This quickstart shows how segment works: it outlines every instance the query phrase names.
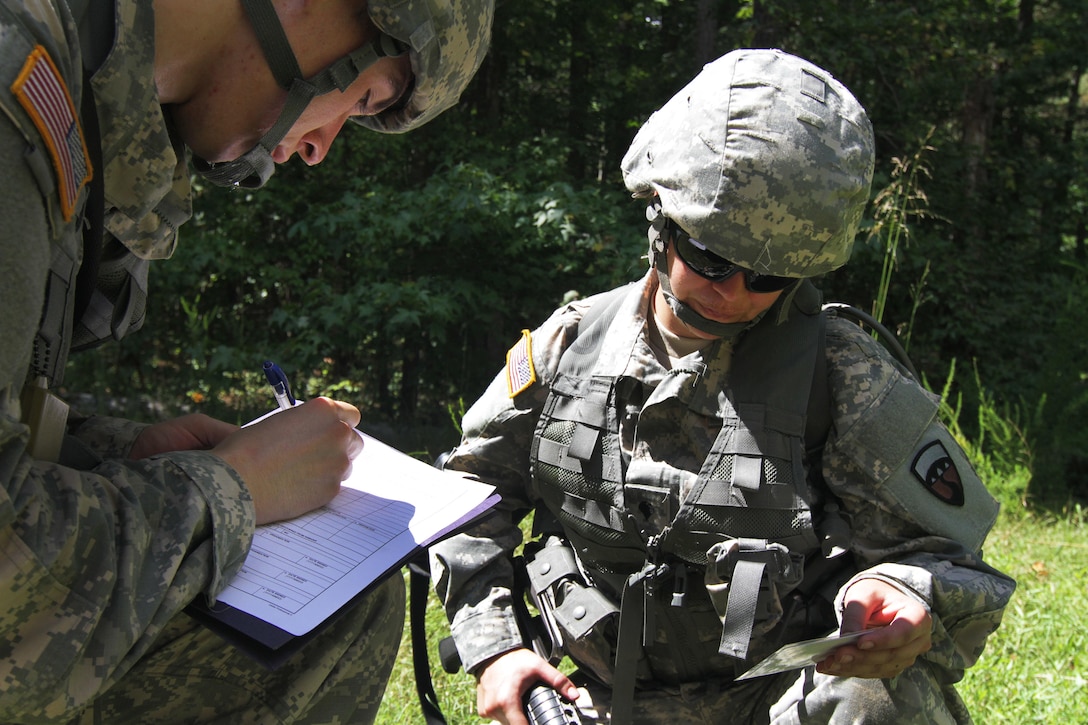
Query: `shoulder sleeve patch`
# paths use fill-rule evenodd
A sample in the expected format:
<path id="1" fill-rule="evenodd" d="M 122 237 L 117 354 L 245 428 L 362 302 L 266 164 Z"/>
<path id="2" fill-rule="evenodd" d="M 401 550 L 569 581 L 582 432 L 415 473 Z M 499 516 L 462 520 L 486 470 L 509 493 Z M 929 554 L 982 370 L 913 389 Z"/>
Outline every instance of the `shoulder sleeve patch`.
<path id="1" fill-rule="evenodd" d="M 923 486 L 928 491 L 940 500 L 953 506 L 962 507 L 965 501 L 963 485 L 954 462 L 942 443 L 938 439 L 925 444 L 917 453 L 911 465 L 911 471 Z"/>
<path id="2" fill-rule="evenodd" d="M 70 221 L 81 189 L 90 180 L 92 171 L 88 153 L 79 120 L 65 82 L 44 47 L 39 45 L 30 54 L 10 89 L 29 116 L 43 138 L 57 174 L 60 206 L 65 221 Z"/>
<path id="3" fill-rule="evenodd" d="M 522 330 L 522 336 L 519 340 L 508 352 L 506 370 L 509 397 L 513 398 L 531 386 L 537 380 L 532 358 L 532 340 L 530 330 Z"/>
<path id="4" fill-rule="evenodd" d="M 853 424 L 839 436 L 835 446 L 877 484 L 876 495 L 887 499 L 928 532 L 956 540 L 974 552 L 980 548 L 998 513 L 998 506 L 960 447 L 944 426 L 938 422 L 938 399 L 902 378 L 897 378 Z"/>

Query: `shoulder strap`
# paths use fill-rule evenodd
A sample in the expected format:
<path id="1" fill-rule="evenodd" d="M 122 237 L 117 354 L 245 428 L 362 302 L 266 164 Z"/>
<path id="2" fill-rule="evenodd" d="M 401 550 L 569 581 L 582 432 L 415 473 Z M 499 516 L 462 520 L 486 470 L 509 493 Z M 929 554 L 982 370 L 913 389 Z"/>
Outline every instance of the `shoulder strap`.
<path id="1" fill-rule="evenodd" d="M 608 330 L 625 297 L 636 282 L 632 282 L 599 295 L 580 320 L 576 339 L 563 354 L 558 368 L 562 372 L 576 378 L 585 377 L 591 374 L 599 356 L 600 350 Z"/>
<path id="2" fill-rule="evenodd" d="M 101 255 L 104 226 L 104 172 L 100 131 L 91 80 L 91 72 L 85 71 L 81 109 L 84 134 L 92 166 L 92 175 L 84 214 L 85 222 L 83 233 L 83 261 L 77 274 L 74 301 L 73 324 L 81 319 L 88 306 L 96 284 L 99 262 Z"/>
<path id="3" fill-rule="evenodd" d="M 104 61 L 113 45 L 115 32 L 115 0 L 66 0 L 78 27 L 81 51 L 85 68 L 90 69 L 92 73 L 98 69 Z"/>
<path id="4" fill-rule="evenodd" d="M 827 383 L 825 336 L 821 334 L 819 340 L 820 349 L 817 357 L 809 403 L 805 436 L 806 450 L 817 455 L 822 448 L 830 426 L 830 411 L 831 401 Z M 913 379 L 920 382 L 920 377 L 908 354 L 895 335 L 871 315 L 853 306 L 843 303 L 825 303 L 822 308 L 825 326 L 827 315 L 833 315 L 849 319 L 874 331 L 878 340 L 888 349 L 896 360 Z"/>
<path id="5" fill-rule="evenodd" d="M 51 277 L 59 283 L 46 291 L 41 320 L 34 344 L 33 375 L 47 377 L 51 386 L 58 385 L 63 378 L 64 370 L 72 345 L 71 333 L 89 306 L 96 285 L 104 228 L 104 173 L 100 134 L 96 106 L 90 80 L 91 74 L 88 70 L 84 75 L 80 112 L 80 119 L 90 163 L 90 180 L 87 187 L 87 196 L 83 207 L 82 260 L 73 277 L 70 273 Z"/>
<path id="6" fill-rule="evenodd" d="M 831 426 L 831 398 L 827 380 L 826 347 L 825 331 L 826 327 L 826 315 L 820 315 L 820 331 L 817 338 L 817 349 L 809 394 L 804 437 L 805 449 L 812 461 L 818 461 Z"/>

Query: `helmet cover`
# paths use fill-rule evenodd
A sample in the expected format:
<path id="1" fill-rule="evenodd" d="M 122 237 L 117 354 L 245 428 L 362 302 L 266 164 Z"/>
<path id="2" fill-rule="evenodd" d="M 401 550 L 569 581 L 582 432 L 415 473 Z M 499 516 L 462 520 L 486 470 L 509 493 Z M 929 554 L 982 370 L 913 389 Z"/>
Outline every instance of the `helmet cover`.
<path id="1" fill-rule="evenodd" d="M 410 98 L 393 109 L 373 116 L 357 117 L 351 119 L 370 129 L 387 133 L 402 133 L 421 126 L 457 103 L 463 91 L 478 70 L 489 47 L 495 0 L 369 0 L 367 11 L 373 21 L 382 32 L 410 46 L 409 54 L 415 79 Z"/>
<path id="2" fill-rule="evenodd" d="M 641 127 L 621 164 L 626 186 L 636 196 L 658 195 L 662 212 L 714 253 L 764 275 L 811 277 L 832 271 L 848 261 L 861 216 L 868 201 L 874 163 L 874 140 L 870 120 L 853 94 L 823 69 L 781 50 L 735 50 L 710 63 Z"/>

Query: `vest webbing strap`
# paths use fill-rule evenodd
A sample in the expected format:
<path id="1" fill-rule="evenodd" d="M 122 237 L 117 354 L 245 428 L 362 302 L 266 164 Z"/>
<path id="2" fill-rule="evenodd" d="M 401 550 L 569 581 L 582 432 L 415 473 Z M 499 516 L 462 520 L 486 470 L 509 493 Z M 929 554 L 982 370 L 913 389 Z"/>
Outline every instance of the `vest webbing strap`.
<path id="1" fill-rule="evenodd" d="M 642 638 L 652 630 L 647 626 L 646 617 L 651 613 L 646 605 L 646 594 L 652 593 L 657 579 L 668 573 L 669 566 L 646 563 L 642 570 L 629 577 L 622 592 L 615 661 L 610 718 L 612 723 L 621 724 L 631 723 L 632 718 L 637 666 L 640 659 L 639 652 L 644 643 Z"/>
<path id="2" fill-rule="evenodd" d="M 631 283 L 602 294 L 588 309 L 579 322 L 577 337 L 561 358 L 560 371 L 573 377 L 580 378 L 589 376 L 594 368 L 606 335 L 614 318 L 627 294 L 635 283 Z"/>
<path id="3" fill-rule="evenodd" d="M 732 576 L 719 652 L 740 659 L 746 658 L 753 628 L 759 592 L 766 568 L 766 561 L 749 561 L 741 560 L 736 563 Z"/>

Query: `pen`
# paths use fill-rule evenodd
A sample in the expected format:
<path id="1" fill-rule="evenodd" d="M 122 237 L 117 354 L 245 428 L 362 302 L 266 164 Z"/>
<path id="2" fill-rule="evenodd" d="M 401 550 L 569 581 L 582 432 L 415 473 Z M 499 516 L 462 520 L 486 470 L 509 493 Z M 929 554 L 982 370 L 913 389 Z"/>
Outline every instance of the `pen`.
<path id="1" fill-rule="evenodd" d="M 263 366 L 264 372 L 269 382 L 272 387 L 275 398 L 280 409 L 288 409 L 294 406 L 296 401 L 291 392 L 289 384 L 286 376 L 277 364 L 271 361 L 266 361 Z"/>

